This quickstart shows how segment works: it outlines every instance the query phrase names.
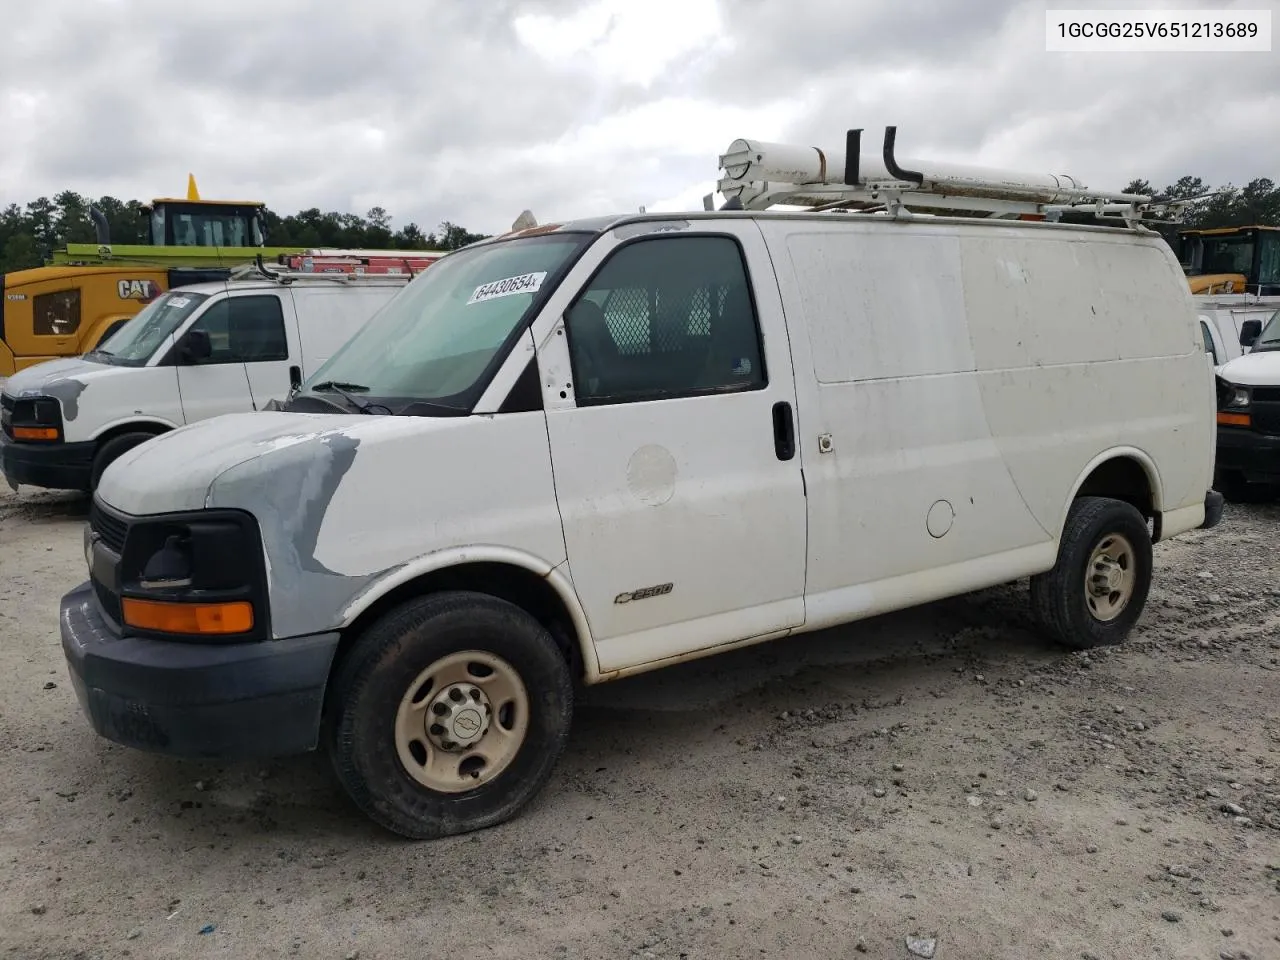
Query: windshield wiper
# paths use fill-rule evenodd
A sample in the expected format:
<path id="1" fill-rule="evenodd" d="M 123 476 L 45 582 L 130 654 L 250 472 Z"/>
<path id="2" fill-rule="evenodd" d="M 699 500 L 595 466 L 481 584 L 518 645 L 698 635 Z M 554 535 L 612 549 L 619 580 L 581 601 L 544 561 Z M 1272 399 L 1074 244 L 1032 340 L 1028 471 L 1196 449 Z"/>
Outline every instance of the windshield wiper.
<path id="1" fill-rule="evenodd" d="M 352 395 L 352 391 L 367 392 L 370 388 L 364 385 L 339 381 L 325 381 L 311 387 L 311 391 L 330 391 L 338 393 L 362 414 L 374 415 L 375 408 L 384 411 L 388 415 L 392 415 L 393 411 L 384 404 L 373 402 L 362 402 Z"/>
<path id="2" fill-rule="evenodd" d="M 362 414 L 370 414 L 370 408 L 378 405 L 363 403 L 353 396 L 350 391 L 366 392 L 370 389 L 366 385 L 337 381 L 324 381 L 309 388 L 318 392 L 337 392 Z"/>
<path id="3" fill-rule="evenodd" d="M 439 415 L 454 416 L 469 416 L 469 410 L 465 408 L 423 400 L 416 400 L 403 407 L 399 412 L 400 416 L 414 416 L 419 412 L 431 412 Z"/>

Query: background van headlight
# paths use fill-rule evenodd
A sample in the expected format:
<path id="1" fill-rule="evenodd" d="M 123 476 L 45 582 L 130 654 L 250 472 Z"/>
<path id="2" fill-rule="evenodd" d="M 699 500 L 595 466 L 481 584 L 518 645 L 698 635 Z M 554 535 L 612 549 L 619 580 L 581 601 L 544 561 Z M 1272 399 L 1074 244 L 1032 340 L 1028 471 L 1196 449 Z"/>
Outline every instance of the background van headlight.
<path id="1" fill-rule="evenodd" d="M 1251 399 L 1251 392 L 1247 387 L 1232 385 L 1230 389 L 1230 395 L 1225 407 L 1227 409 L 1239 409 L 1249 407 Z"/>
<path id="2" fill-rule="evenodd" d="M 1251 427 L 1250 405 L 1251 401 L 1251 388 L 1228 383 L 1219 379 L 1219 399 L 1220 407 L 1217 412 L 1216 420 L 1219 425 L 1239 427 Z"/>

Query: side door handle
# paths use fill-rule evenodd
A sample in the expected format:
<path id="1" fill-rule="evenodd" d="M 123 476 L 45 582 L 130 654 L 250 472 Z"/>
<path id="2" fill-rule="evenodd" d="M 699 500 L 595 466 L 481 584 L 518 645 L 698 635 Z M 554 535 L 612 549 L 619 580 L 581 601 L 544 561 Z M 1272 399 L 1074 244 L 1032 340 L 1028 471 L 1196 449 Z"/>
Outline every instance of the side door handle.
<path id="1" fill-rule="evenodd" d="M 773 405 L 772 414 L 775 451 L 777 458 L 782 461 L 788 461 L 795 456 L 795 431 L 791 405 L 788 401 L 778 401 Z"/>

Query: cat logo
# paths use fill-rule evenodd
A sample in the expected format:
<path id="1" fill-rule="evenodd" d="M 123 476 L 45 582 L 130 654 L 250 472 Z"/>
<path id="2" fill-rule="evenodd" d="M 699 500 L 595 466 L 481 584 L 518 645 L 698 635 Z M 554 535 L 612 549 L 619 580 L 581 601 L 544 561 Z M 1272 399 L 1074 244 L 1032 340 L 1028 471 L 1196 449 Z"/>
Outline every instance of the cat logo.
<path id="1" fill-rule="evenodd" d="M 666 583 L 660 585 L 643 588 L 618 594 L 614 600 L 614 604 L 622 604 L 668 594 L 673 590 L 673 583 Z"/>
<path id="2" fill-rule="evenodd" d="M 140 280 L 120 279 L 118 283 L 118 297 L 123 300 L 138 300 L 144 302 L 149 302 L 159 295 L 160 291 L 157 284 L 150 280 Z"/>

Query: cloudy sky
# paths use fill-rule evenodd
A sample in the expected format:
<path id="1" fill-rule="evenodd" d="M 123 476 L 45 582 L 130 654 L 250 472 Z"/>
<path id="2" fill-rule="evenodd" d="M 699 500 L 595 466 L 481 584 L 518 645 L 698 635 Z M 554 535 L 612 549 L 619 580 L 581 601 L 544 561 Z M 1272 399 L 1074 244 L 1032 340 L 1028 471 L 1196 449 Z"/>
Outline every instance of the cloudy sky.
<path id="1" fill-rule="evenodd" d="M 261 199 L 281 213 L 312 206 L 362 213 L 376 204 L 427 229 L 446 219 L 485 233 L 506 229 L 524 207 L 541 219 L 638 209 L 698 208 L 717 177 L 717 157 L 737 137 L 842 147 L 845 128 L 899 125 L 899 154 L 1071 174 L 1094 187 L 1118 189 L 1136 175 L 1162 186 L 1184 173 L 1238 185 L 1261 175 L 1280 180 L 1280 52 L 1245 54 L 1090 54 L 1045 52 L 1045 7 L 1275 9 L 1278 1 L 1218 2 L 931 0 L 286 0 L 189 4 L 167 0 L 47 0 L 4 17 L 7 43 L 0 57 L 0 205 L 68 189 L 129 199 L 180 194 L 193 171 L 206 198 Z"/>

